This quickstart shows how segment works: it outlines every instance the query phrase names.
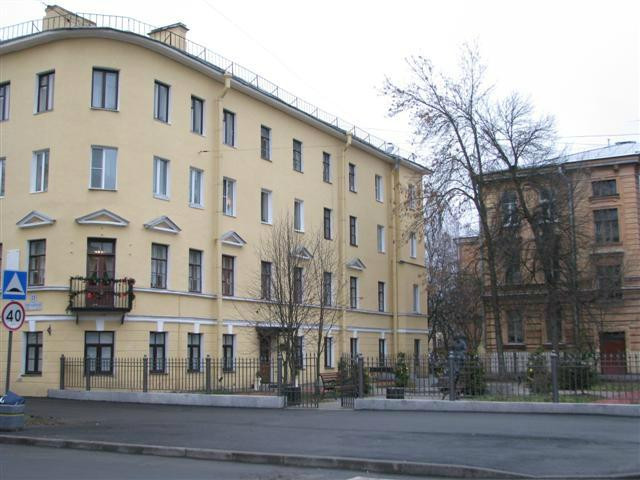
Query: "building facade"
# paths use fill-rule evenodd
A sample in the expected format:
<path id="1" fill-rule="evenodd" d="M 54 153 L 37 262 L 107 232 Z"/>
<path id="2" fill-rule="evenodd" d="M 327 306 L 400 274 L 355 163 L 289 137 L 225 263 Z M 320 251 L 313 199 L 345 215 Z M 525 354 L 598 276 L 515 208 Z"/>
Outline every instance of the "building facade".
<path id="1" fill-rule="evenodd" d="M 565 206 L 570 208 L 560 222 L 568 240 L 573 239 L 580 301 L 573 303 L 566 297 L 558 314 L 558 336 L 560 349 L 576 349 L 580 328 L 591 347 L 605 354 L 640 352 L 640 144 L 633 142 L 621 142 L 614 145 L 567 156 L 552 169 L 552 175 L 557 175 L 558 167 L 572 188 Z M 513 253 L 513 243 L 499 250 L 498 271 L 502 335 L 505 351 L 532 351 L 540 347 L 551 349 L 551 326 L 545 320 L 543 295 L 541 291 L 540 272 L 532 274 L 534 270 L 525 258 L 524 247 L 517 251 L 515 266 L 510 268 L 508 259 Z M 516 227 L 521 245 L 525 244 L 528 234 L 523 222 L 512 222 L 519 208 L 511 183 L 506 174 L 494 174 L 488 196 L 499 223 L 510 222 Z M 487 265 L 482 260 L 482 236 L 458 238 L 458 252 L 460 268 L 470 274 L 483 276 L 488 287 Z M 496 350 L 496 335 L 488 296 L 485 292 L 485 332 L 484 345 L 490 351 Z M 541 206 L 547 200 L 535 192 L 537 202 Z"/>
<path id="2" fill-rule="evenodd" d="M 20 394 L 41 395 L 58 383 L 60 355 L 93 358 L 106 362 L 115 357 L 251 357 L 275 355 L 276 345 L 260 343 L 252 307 L 251 284 L 265 259 L 258 258 L 255 247 L 279 218 L 294 216 L 299 235 L 325 228 L 341 262 L 336 274 L 356 288 L 345 290 L 344 308 L 330 332 L 333 359 L 326 368 L 335 368 L 340 354 L 354 350 L 369 355 L 426 348 L 427 333 L 421 232 L 405 232 L 399 211 L 412 185 L 419 185 L 426 170 L 355 128 L 349 131 L 342 124 L 256 76 L 251 83 L 246 70 L 186 40 L 186 27 L 180 23 L 159 29 L 134 21 L 122 22 L 120 17 L 79 17 L 57 6 L 49 7 L 36 34 L 20 26 L 3 29 L 0 50 L 0 236 L 2 268 L 28 270 L 27 322 L 13 339 L 12 388 Z M 0 370 L 5 371 L 7 331 L 0 331 Z"/>

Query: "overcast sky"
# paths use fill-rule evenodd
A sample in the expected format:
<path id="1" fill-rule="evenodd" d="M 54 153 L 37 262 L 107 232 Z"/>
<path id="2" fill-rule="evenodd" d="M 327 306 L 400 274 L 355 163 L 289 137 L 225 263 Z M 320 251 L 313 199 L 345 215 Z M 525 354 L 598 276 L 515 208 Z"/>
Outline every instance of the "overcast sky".
<path id="1" fill-rule="evenodd" d="M 189 38 L 246 67 L 306 100 L 410 151 L 411 129 L 406 118 L 387 118 L 388 101 L 380 93 L 385 77 L 401 82 L 407 79 L 406 56 L 417 55 L 429 56 L 439 68 L 450 71 L 455 69 L 460 45 L 466 41 L 477 41 L 492 79 L 504 91 L 516 90 L 530 97 L 538 110 L 555 116 L 561 144 L 572 151 L 584 150 L 624 140 L 640 140 L 640 1 L 568 1 L 350 1 L 318 0 L 256 1 L 182 0 L 177 2 L 130 0 L 60 0 L 59 5 L 73 11 L 128 16 L 158 26 L 181 21 L 190 28 Z M 0 24 L 4 26 L 42 17 L 45 3 L 36 0 L 0 0 Z"/>

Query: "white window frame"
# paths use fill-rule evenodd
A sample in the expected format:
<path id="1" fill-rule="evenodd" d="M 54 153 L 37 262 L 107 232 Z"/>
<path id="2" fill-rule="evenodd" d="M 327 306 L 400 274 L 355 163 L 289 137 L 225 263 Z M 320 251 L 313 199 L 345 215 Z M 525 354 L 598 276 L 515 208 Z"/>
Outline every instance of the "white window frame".
<path id="1" fill-rule="evenodd" d="M 118 149 L 114 147 L 103 146 L 99 145 L 92 145 L 91 149 L 91 153 L 89 169 L 89 189 L 94 190 L 102 190 L 113 191 L 117 190 L 117 161 Z M 115 175 L 113 188 L 105 188 L 105 182 L 106 154 L 106 150 L 111 150 L 115 151 Z M 93 152 L 97 149 L 102 150 L 102 160 L 101 171 L 100 186 L 92 186 L 93 168 Z"/>
<path id="2" fill-rule="evenodd" d="M 224 177 L 223 180 L 222 196 L 223 208 L 223 214 L 227 216 L 235 217 L 237 208 L 237 184 L 236 180 L 228 177 Z M 231 192 L 231 200 L 229 203 L 228 200 L 229 192 Z"/>
<path id="3" fill-rule="evenodd" d="M 49 167 L 50 169 L 49 161 L 50 153 L 49 149 L 44 149 L 42 150 L 34 151 L 32 157 L 30 191 L 32 193 L 43 193 L 48 191 L 48 185 Z M 39 155 L 44 155 L 44 159 L 41 164 L 42 171 L 40 177 L 40 185 L 36 185 L 37 181 L 38 159 Z"/>
<path id="4" fill-rule="evenodd" d="M 204 193 L 204 174 L 203 170 L 195 167 L 190 167 L 189 174 L 189 206 L 193 208 L 204 208 L 204 201 L 203 197 Z M 199 174 L 200 180 L 200 185 L 197 193 L 199 197 L 199 202 L 195 202 L 196 188 L 196 178 Z"/>
<path id="5" fill-rule="evenodd" d="M 357 247 L 359 244 L 359 226 L 358 217 L 354 216 L 355 215 L 350 215 L 349 218 L 349 246 L 353 247 Z M 354 218 L 354 231 L 355 243 L 351 243 L 351 218 Z"/>
<path id="6" fill-rule="evenodd" d="M 420 313 L 420 300 L 419 285 L 417 284 L 413 284 L 412 294 L 413 296 L 413 303 L 412 307 L 413 309 L 413 313 Z"/>
<path id="7" fill-rule="evenodd" d="M 164 82 L 158 80 L 154 80 L 154 105 L 153 109 L 154 113 L 154 119 L 167 124 L 171 124 L 171 115 L 172 113 L 171 108 L 172 90 L 171 85 Z M 158 101 L 159 91 L 158 86 L 162 86 L 167 87 L 167 116 L 166 120 L 159 118 Z"/>
<path id="8" fill-rule="evenodd" d="M 261 124 L 260 131 L 260 155 L 261 159 L 268 161 L 272 161 L 272 129 L 269 127 L 263 124 Z M 267 135 L 268 141 L 268 146 L 267 157 L 262 156 L 262 130 L 263 128 L 267 130 L 268 136 Z"/>
<path id="9" fill-rule="evenodd" d="M 0 88 L 4 90 L 3 99 L 3 103 L 0 107 L 1 108 L 0 113 L 0 122 L 4 121 L 8 121 L 10 118 L 10 81 L 0 83 Z"/>
<path id="10" fill-rule="evenodd" d="M 386 253 L 386 236 L 385 227 L 382 225 L 377 225 L 377 249 L 378 253 Z"/>
<path id="11" fill-rule="evenodd" d="M 357 167 L 356 164 L 352 163 L 348 163 L 348 173 L 347 171 L 348 187 L 349 191 L 353 193 L 357 193 L 358 191 L 357 171 Z M 352 189 L 350 174 L 351 166 L 353 166 L 353 187 Z"/>
<path id="12" fill-rule="evenodd" d="M 262 188 L 260 196 L 260 217 L 261 223 L 271 225 L 273 222 L 273 212 L 272 199 L 273 195 L 271 190 L 266 189 Z M 267 206 L 267 216 L 266 220 L 262 218 L 262 212 L 263 208 L 262 202 L 263 198 L 263 194 L 266 194 L 267 203 L 266 208 Z"/>
<path id="13" fill-rule="evenodd" d="M 350 276 L 349 283 L 349 305 L 350 309 L 354 309 L 355 310 L 359 309 L 360 305 L 360 293 L 359 295 L 360 285 L 359 278 L 355 276 Z M 351 300 L 352 300 L 351 293 L 351 279 L 355 279 L 355 307 L 354 305 Z"/>
<path id="14" fill-rule="evenodd" d="M 223 144 L 234 148 L 237 144 L 237 120 L 236 113 L 232 111 L 227 109 L 223 109 L 223 116 L 222 123 L 223 121 L 222 136 L 223 134 L 222 142 Z M 228 125 L 226 119 L 228 114 L 230 114 L 232 119 L 231 127 L 232 131 L 231 132 L 232 134 L 231 143 L 226 143 L 227 137 L 227 131 Z"/>
<path id="15" fill-rule="evenodd" d="M 190 100 L 191 100 L 190 113 L 190 131 L 196 135 L 205 136 L 205 117 L 206 119 L 205 110 L 205 100 L 195 95 L 191 95 Z M 195 100 L 201 102 L 201 116 L 200 123 L 201 131 L 196 131 L 194 122 L 193 101 Z"/>
<path id="16" fill-rule="evenodd" d="M 383 295 L 382 301 L 383 299 L 382 306 L 382 310 L 380 310 L 379 297 L 377 294 L 378 306 L 378 310 L 380 313 L 388 311 L 387 310 L 387 287 L 386 282 L 380 281 L 378 281 L 377 287 L 378 289 L 381 283 L 382 285 L 382 297 Z M 379 290 L 375 293 L 379 294 Z"/>
<path id="17" fill-rule="evenodd" d="M 409 238 L 409 254 L 411 258 L 417 258 L 417 237 L 415 232 L 411 232 Z"/>
<path id="18" fill-rule="evenodd" d="M 38 114 L 47 112 L 53 110 L 54 106 L 54 99 L 55 77 L 55 70 L 38 73 L 36 76 L 35 85 L 34 114 Z M 47 93 L 47 104 L 45 110 L 39 110 L 39 98 L 40 82 L 40 78 L 46 75 L 50 76 L 48 88 Z"/>
<path id="19" fill-rule="evenodd" d="M 381 203 L 384 202 L 384 188 L 383 177 L 377 174 L 376 174 L 374 178 L 375 197 L 377 201 Z"/>
<path id="20" fill-rule="evenodd" d="M 294 138 L 293 140 L 292 138 L 292 162 L 293 160 L 295 150 L 294 147 L 295 142 L 299 143 L 300 145 L 300 170 L 295 169 L 295 164 L 292 165 L 293 170 L 299 173 L 303 173 L 304 171 L 304 146 L 303 142 L 299 140 Z"/>
<path id="21" fill-rule="evenodd" d="M 304 201 L 300 199 L 294 199 L 294 227 L 295 231 L 300 232 L 304 232 L 305 225 L 304 224 Z"/>
<path id="22" fill-rule="evenodd" d="M 170 196 L 170 160 L 161 157 L 155 156 L 153 158 L 153 197 L 164 200 L 169 200 Z M 166 183 L 165 187 L 166 193 L 160 193 L 160 170 L 157 166 L 161 164 L 166 165 Z"/>
<path id="23" fill-rule="evenodd" d="M 5 181 L 6 161 L 6 157 L 0 157 L 0 198 L 4 197 L 5 195 Z"/>
<path id="24" fill-rule="evenodd" d="M 120 83 L 119 70 L 109 68 L 94 66 L 92 70 L 91 84 L 91 94 L 90 105 L 92 109 L 112 111 L 119 111 L 120 101 L 119 97 L 120 91 Z M 97 106 L 93 104 L 94 88 L 94 75 L 96 71 L 106 74 L 110 73 L 115 74 L 116 78 L 115 91 L 115 107 L 111 108 L 104 106 Z M 106 76 L 102 76 L 105 80 L 105 84 L 103 86 L 103 93 L 106 89 Z M 105 95 L 104 93 L 106 105 L 106 92 Z"/>

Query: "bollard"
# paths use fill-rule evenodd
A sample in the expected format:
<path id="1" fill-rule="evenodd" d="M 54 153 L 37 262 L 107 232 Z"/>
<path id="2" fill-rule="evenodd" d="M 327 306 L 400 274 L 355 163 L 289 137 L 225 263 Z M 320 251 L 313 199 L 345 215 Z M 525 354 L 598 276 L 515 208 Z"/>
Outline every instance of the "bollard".
<path id="1" fill-rule="evenodd" d="M 148 392 L 148 359 L 146 355 L 144 355 L 143 360 L 143 392 Z"/>
<path id="2" fill-rule="evenodd" d="M 558 356 L 557 352 L 553 351 L 550 356 L 551 362 L 552 391 L 552 401 L 558 404 L 559 400 L 558 379 Z"/>
<path id="3" fill-rule="evenodd" d="M 364 361 L 362 355 L 359 355 L 357 359 L 358 373 L 358 391 L 357 398 L 364 398 L 365 394 L 364 387 Z"/>
<path id="4" fill-rule="evenodd" d="M 60 383 L 60 387 L 59 385 L 60 390 L 64 390 L 65 386 L 65 357 L 63 353 L 60 358 L 60 377 L 59 375 Z"/>
<path id="5" fill-rule="evenodd" d="M 91 387 L 91 382 L 90 380 L 91 376 L 91 372 L 90 365 L 91 359 L 86 357 L 85 362 L 85 387 L 87 391 L 89 391 Z"/>
<path id="6" fill-rule="evenodd" d="M 448 356 L 449 372 L 449 400 L 454 402 L 455 398 L 455 371 L 454 373 L 455 365 L 455 361 L 454 352 L 450 351 Z"/>
<path id="7" fill-rule="evenodd" d="M 212 389 L 212 380 L 211 359 L 209 355 L 207 355 L 205 364 L 206 384 L 206 393 L 211 393 Z"/>

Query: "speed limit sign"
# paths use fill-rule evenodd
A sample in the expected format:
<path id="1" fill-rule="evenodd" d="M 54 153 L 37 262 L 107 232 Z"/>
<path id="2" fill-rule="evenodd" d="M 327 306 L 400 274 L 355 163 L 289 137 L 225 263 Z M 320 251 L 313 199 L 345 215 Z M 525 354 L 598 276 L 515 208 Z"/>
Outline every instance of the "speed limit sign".
<path id="1" fill-rule="evenodd" d="M 15 301 L 11 301 L 5 306 L 2 311 L 2 323 L 8 330 L 13 331 L 17 330 L 21 328 L 24 322 L 25 318 L 25 312 L 24 308 L 21 303 Z"/>

